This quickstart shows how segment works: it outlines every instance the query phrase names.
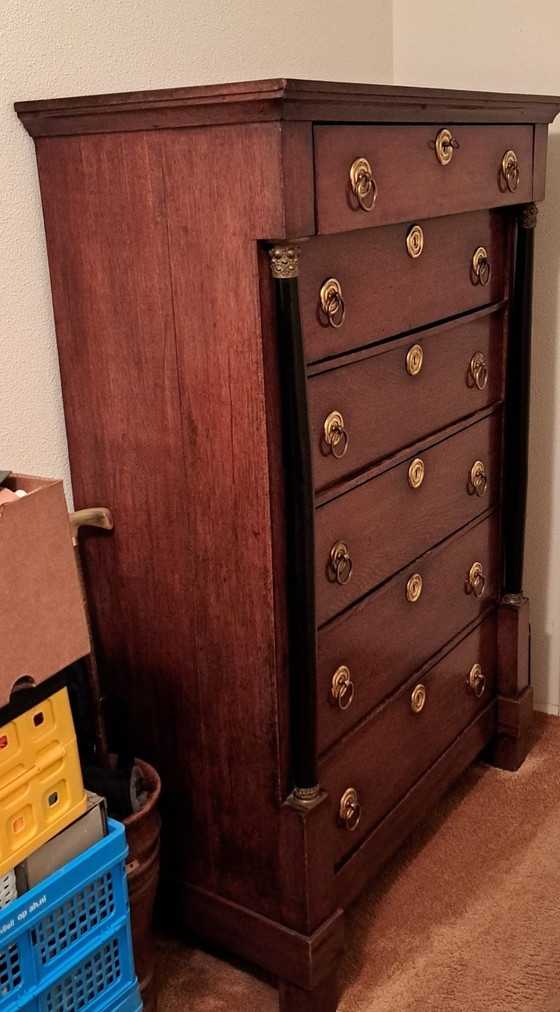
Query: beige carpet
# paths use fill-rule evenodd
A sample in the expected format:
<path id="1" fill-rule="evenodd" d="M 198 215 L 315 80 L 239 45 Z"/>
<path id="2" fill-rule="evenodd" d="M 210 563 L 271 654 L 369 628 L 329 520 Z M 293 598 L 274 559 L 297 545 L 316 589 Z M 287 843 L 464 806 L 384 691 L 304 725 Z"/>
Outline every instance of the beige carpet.
<path id="1" fill-rule="evenodd" d="M 560 1012 L 560 719 L 537 714 L 532 752 L 519 772 L 512 775 L 477 763 L 465 774 L 349 912 L 341 978 L 339 1012 Z M 160 1012 L 243 1012 L 247 1009 L 277 1012 L 277 994 L 270 984 L 241 967 L 175 940 L 160 940 Z"/>

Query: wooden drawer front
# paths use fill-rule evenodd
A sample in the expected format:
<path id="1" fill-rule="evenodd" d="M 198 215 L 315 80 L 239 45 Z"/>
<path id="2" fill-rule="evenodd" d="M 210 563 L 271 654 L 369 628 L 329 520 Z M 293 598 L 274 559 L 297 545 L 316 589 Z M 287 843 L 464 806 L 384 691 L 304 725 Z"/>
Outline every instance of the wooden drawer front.
<path id="1" fill-rule="evenodd" d="M 332 813 L 333 852 L 335 863 L 340 862 L 399 800 L 407 791 L 491 700 L 495 691 L 496 671 L 496 622 L 493 614 L 428 671 L 409 680 L 400 692 L 389 700 L 360 728 L 330 752 L 319 765 L 320 785 L 328 792 Z M 349 788 L 355 791 L 361 812 L 359 823 L 353 831 L 339 821 L 340 801 Z M 479 663 L 484 680 L 484 690 L 479 698 L 467 688 L 470 672 Z M 424 686 L 425 702 L 421 712 L 413 712 L 412 695 L 417 686 Z M 414 697 L 421 700 L 421 691 Z"/>
<path id="2" fill-rule="evenodd" d="M 321 629 L 318 639 L 318 737 L 320 752 L 329 747 L 359 721 L 468 624 L 478 618 L 500 595 L 499 516 L 497 512 L 489 518 L 426 554 L 391 579 L 380 589 Z"/>
<path id="3" fill-rule="evenodd" d="M 500 489 L 501 411 L 424 450 L 419 445 L 413 454 L 403 462 L 320 507 L 316 512 L 316 598 L 318 624 L 322 624 L 455 531 L 498 502 Z M 487 479 L 485 493 L 479 496 L 470 483 L 471 469 L 477 460 L 483 463 Z M 413 465 L 416 459 L 424 465 L 424 476 L 421 486 L 414 488 L 410 484 L 419 469 Z M 345 562 L 343 544 L 349 557 Z"/>
<path id="4" fill-rule="evenodd" d="M 300 264 L 300 303 L 305 351 L 308 362 L 318 361 L 416 329 L 503 299 L 506 294 L 506 249 L 510 212 L 482 211 L 469 214 L 416 222 L 423 229 L 424 245 L 422 254 L 414 259 L 408 255 L 406 242 L 409 224 L 312 239 L 303 246 Z M 346 314 L 341 326 L 332 326 L 321 306 L 321 289 L 330 278 L 339 282 Z M 487 251 L 491 267 L 489 283 L 484 286 L 473 272 L 473 255 L 481 246 Z M 340 323 L 340 313 L 334 316 L 334 324 Z"/>
<path id="5" fill-rule="evenodd" d="M 522 125 L 477 126 L 457 125 L 449 128 L 458 145 L 447 165 L 440 164 L 436 154 L 435 139 L 440 127 L 431 125 L 416 126 L 316 126 L 314 130 L 317 216 L 317 226 L 320 233 L 338 232 L 407 220 L 413 216 L 430 217 L 533 200 L 533 127 Z M 377 189 L 375 205 L 371 211 L 363 210 L 351 187 L 350 168 L 358 157 L 368 160 Z M 518 186 L 511 192 L 501 170 L 503 157 L 510 149 L 516 153 L 519 171 Z M 373 186 L 369 185 L 369 193 L 364 195 L 364 204 L 370 205 L 373 195 Z M 514 186 L 516 178 L 510 177 L 510 184 Z"/>
<path id="6" fill-rule="evenodd" d="M 504 313 L 499 312 L 472 320 L 468 319 L 373 349 L 373 356 L 309 377 L 308 392 L 315 486 L 319 489 L 332 485 L 424 437 L 499 400 L 503 395 L 504 337 Z"/>

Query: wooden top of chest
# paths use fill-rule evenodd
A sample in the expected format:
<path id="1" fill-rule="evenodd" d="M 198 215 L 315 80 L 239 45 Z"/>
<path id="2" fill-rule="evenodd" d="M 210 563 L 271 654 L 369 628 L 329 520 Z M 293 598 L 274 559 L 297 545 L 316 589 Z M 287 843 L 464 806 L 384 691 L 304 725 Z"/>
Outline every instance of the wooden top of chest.
<path id="1" fill-rule="evenodd" d="M 560 97 L 509 94 L 284 79 L 269 80 L 129 93 L 23 102 L 16 103 L 15 109 L 30 134 L 37 137 L 159 129 L 278 120 L 363 123 L 550 123 L 560 111 Z"/>

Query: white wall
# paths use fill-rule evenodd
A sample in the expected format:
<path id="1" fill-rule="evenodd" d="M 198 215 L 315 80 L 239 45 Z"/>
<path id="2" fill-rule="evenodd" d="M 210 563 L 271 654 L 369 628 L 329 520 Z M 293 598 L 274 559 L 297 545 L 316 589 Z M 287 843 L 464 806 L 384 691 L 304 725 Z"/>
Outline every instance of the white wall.
<path id="1" fill-rule="evenodd" d="M 533 658 L 533 682 L 538 707 L 558 714 L 560 699 L 560 270 L 560 116 L 550 136 L 546 201 L 540 206 L 536 240 L 530 475 L 525 581 L 531 600 Z M 560 5 L 554 0 L 533 0 L 528 4 L 513 4 L 506 0 L 446 0 L 394 0 L 394 82 L 398 84 L 548 94 L 560 94 Z"/>
<path id="2" fill-rule="evenodd" d="M 64 476 L 69 491 L 69 475 L 43 232 L 33 144 L 13 112 L 13 101 L 285 76 L 321 79 L 391 82 L 392 72 L 392 0 L 378 0 L 372 5 L 357 0 L 284 0 L 277 4 L 258 0 L 57 0 L 3 0 L 0 21 L 0 365 L 0 466 L 48 476 Z"/>

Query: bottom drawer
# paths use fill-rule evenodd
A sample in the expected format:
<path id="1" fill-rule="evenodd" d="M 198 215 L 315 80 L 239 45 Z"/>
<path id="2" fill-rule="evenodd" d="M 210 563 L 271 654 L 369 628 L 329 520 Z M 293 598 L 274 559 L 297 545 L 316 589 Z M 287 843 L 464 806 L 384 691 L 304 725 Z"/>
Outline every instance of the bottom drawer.
<path id="1" fill-rule="evenodd" d="M 326 755 L 320 766 L 320 782 L 329 795 L 333 821 L 333 857 L 336 864 L 346 857 L 489 702 L 495 691 L 496 669 L 496 617 L 494 613 L 430 669 L 416 676 L 384 704 L 360 727 Z"/>

